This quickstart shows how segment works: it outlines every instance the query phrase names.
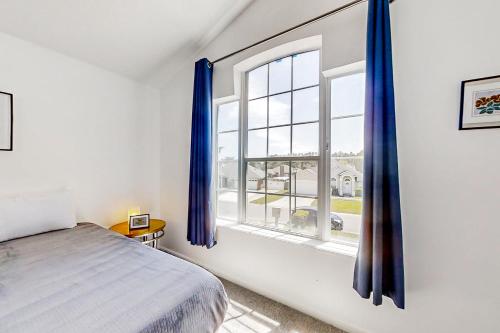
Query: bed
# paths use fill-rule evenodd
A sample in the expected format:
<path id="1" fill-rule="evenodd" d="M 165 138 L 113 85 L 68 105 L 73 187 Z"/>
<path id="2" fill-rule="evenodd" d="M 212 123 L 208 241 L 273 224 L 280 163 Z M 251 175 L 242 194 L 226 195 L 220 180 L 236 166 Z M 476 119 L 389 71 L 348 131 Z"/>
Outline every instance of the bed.
<path id="1" fill-rule="evenodd" d="M 0 242 L 0 332 L 40 333 L 49 332 L 161 333 L 165 332 L 214 333 L 223 321 L 228 302 L 223 286 L 217 278 L 202 268 L 93 224 L 85 223 L 70 229 L 56 231 Z"/>

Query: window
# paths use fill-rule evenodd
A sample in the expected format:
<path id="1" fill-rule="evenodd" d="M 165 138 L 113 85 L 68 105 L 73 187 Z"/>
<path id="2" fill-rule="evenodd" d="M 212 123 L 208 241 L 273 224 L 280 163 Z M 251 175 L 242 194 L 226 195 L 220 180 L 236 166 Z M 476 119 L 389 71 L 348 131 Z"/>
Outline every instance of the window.
<path id="1" fill-rule="evenodd" d="M 245 175 L 245 219 L 246 223 L 289 232 L 314 236 L 318 234 L 317 217 L 318 189 L 319 141 L 319 51 L 313 51 L 282 58 L 254 69 L 248 73 L 248 93 L 246 119 L 246 138 L 247 146 L 244 163 Z"/>
<path id="2" fill-rule="evenodd" d="M 233 220 L 236 220 L 238 216 L 238 201 L 239 177 L 239 130 L 239 101 L 218 106 L 217 111 L 217 184 L 217 216 Z"/>
<path id="3" fill-rule="evenodd" d="M 331 230 L 332 236 L 348 241 L 358 241 L 361 223 L 363 171 L 363 151 L 364 107 L 365 73 L 361 73 L 341 75 L 331 79 L 330 84 L 331 147 L 330 172 L 331 181 L 330 210 L 332 223 Z M 342 221 L 342 229 L 339 225 L 335 220 Z"/>
<path id="4" fill-rule="evenodd" d="M 246 73 L 245 93 L 240 101 L 222 104 L 217 107 L 217 170 L 218 174 L 217 193 L 217 216 L 260 227 L 327 240 L 331 237 L 348 241 L 356 241 L 359 233 L 362 190 L 364 79 L 362 71 L 338 73 L 324 82 L 320 80 L 320 52 L 315 50 L 284 57 L 258 67 Z M 330 108 L 323 108 L 321 89 L 324 83 L 328 83 Z M 326 143 L 324 149 L 320 149 L 320 142 Z"/>

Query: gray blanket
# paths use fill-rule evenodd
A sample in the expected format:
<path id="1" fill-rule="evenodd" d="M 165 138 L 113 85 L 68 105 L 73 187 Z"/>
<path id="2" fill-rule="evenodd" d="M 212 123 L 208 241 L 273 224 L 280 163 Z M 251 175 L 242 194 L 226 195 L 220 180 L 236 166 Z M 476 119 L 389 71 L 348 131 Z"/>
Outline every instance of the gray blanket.
<path id="1" fill-rule="evenodd" d="M 93 224 L 80 224 L 76 228 L 47 233 L 0 243 L 0 332 L 42 333 L 47 332 L 91 332 L 108 333 L 145 332 L 158 333 L 162 332 L 213 333 L 222 322 L 227 306 L 227 298 L 221 282 L 204 269 L 170 255 L 146 246 Z"/>

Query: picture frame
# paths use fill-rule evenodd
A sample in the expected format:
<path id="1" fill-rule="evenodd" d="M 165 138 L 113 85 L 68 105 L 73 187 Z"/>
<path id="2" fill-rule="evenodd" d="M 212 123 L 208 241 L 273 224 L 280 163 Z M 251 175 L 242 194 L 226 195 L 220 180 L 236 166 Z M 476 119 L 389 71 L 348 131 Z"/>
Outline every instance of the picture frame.
<path id="1" fill-rule="evenodd" d="M 5 92 L 0 91 L 0 151 L 13 151 L 13 94 Z"/>
<path id="2" fill-rule="evenodd" d="M 149 228 L 150 226 L 150 214 L 141 214 L 139 215 L 133 215 L 129 217 L 129 228 L 130 230 L 141 229 Z"/>
<path id="3" fill-rule="evenodd" d="M 459 126 L 459 130 L 483 129 L 490 128 L 500 128 L 500 75 L 463 81 L 461 87 L 461 102 Z"/>

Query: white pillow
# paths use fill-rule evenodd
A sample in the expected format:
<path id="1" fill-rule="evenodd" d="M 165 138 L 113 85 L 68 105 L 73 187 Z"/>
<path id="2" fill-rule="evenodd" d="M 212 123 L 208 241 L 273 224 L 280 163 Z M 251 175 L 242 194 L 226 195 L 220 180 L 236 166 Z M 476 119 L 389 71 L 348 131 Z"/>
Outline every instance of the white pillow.
<path id="1" fill-rule="evenodd" d="M 76 219 L 73 205 L 72 194 L 68 189 L 48 192 L 27 194 L 0 197 L 0 242 L 16 238 L 28 236 L 49 231 L 74 227 L 76 224 Z"/>

